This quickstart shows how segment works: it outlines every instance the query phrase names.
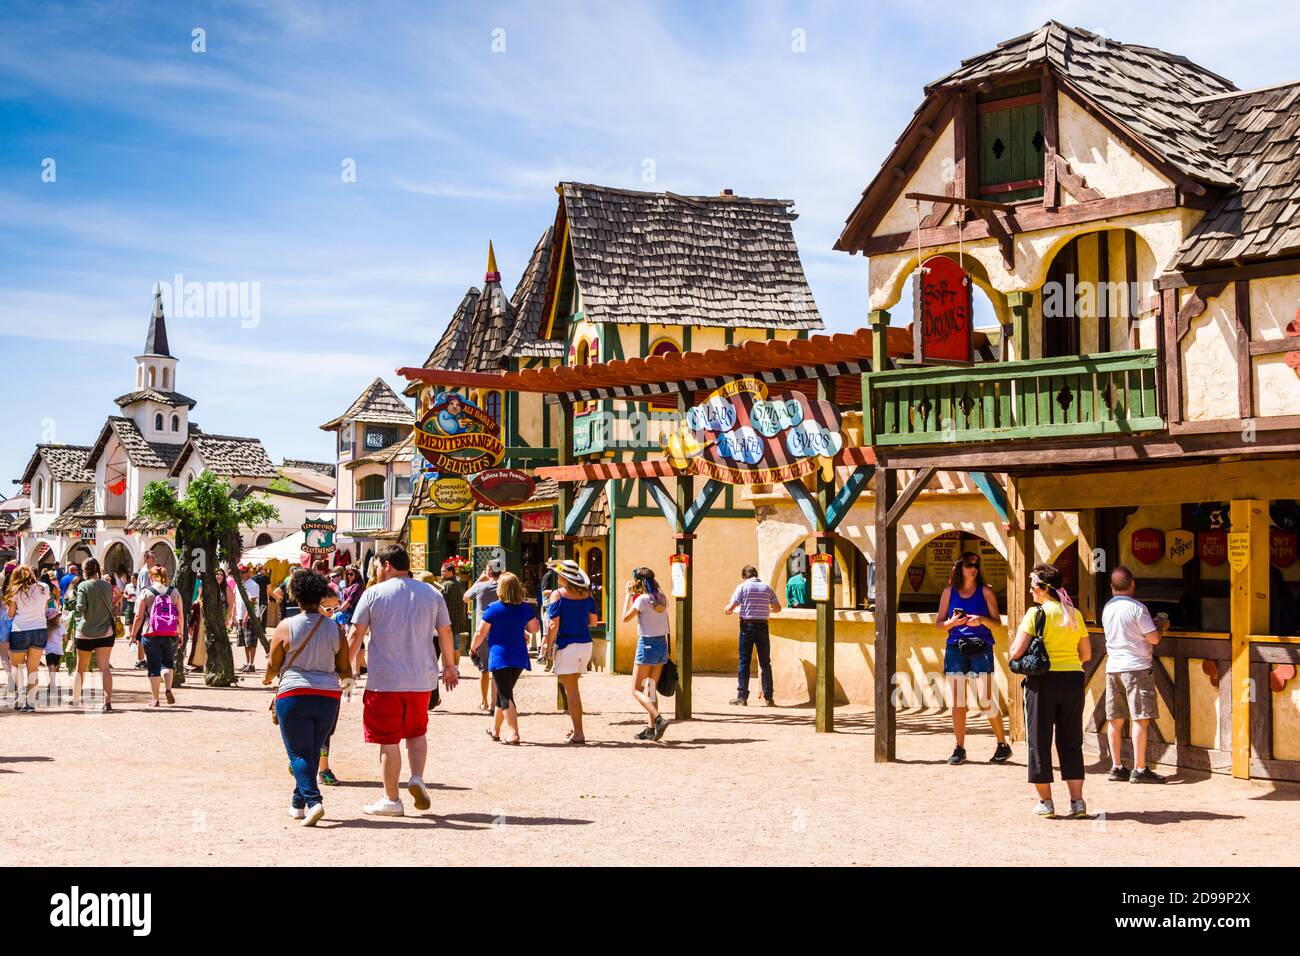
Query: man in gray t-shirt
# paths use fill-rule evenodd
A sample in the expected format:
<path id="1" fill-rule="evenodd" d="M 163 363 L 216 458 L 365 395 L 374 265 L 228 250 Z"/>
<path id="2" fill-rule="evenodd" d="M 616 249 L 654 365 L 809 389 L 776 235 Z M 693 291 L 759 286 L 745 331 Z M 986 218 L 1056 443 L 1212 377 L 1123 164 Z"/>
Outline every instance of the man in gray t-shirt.
<path id="1" fill-rule="evenodd" d="M 498 600 L 498 583 L 500 572 L 495 561 L 490 561 L 477 581 L 464 593 L 463 600 L 474 608 L 475 618 L 470 633 L 471 637 L 482 621 L 483 614 L 490 605 Z M 481 657 L 470 656 L 480 673 L 481 710 L 490 711 L 490 674 L 488 668 L 488 645 L 485 643 L 480 646 Z"/>
<path id="2" fill-rule="evenodd" d="M 443 664 L 441 679 L 449 691 L 458 683 L 450 618 L 443 596 L 429 584 L 410 578 L 408 552 L 398 544 L 383 548 L 377 555 L 379 583 L 367 589 L 358 601 L 349 634 L 349 649 L 354 669 L 362 642 L 369 633 L 368 672 L 363 711 L 364 740 L 379 744 L 385 797 L 363 808 L 363 813 L 396 817 L 405 813 L 397 791 L 401 773 L 401 742 L 405 740 L 410 766 L 408 787 L 418 811 L 428 810 L 432 803 L 422 777 L 427 755 L 428 700 L 440 676 L 432 638 L 439 640 Z"/>
<path id="3" fill-rule="evenodd" d="M 1154 649 L 1168 623 L 1166 618 L 1158 626 L 1144 605 L 1135 598 L 1136 585 L 1131 570 L 1119 564 L 1111 573 L 1111 588 L 1114 596 L 1105 606 L 1102 617 L 1107 649 L 1105 702 L 1112 767 L 1108 775 L 1109 780 L 1142 783 L 1162 783 L 1163 777 L 1146 768 L 1146 745 L 1149 723 L 1159 716 L 1158 700 L 1153 669 Z M 1125 719 L 1131 719 L 1135 770 L 1130 773 L 1122 763 L 1122 733 Z"/>

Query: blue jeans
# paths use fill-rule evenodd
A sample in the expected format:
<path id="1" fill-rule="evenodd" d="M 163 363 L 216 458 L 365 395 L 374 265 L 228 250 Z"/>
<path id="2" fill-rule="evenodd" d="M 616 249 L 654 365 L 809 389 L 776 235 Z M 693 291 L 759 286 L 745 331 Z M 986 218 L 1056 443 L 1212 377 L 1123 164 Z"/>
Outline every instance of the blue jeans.
<path id="1" fill-rule="evenodd" d="M 741 620 L 739 634 L 738 698 L 744 700 L 748 698 L 752 651 L 757 650 L 762 693 L 763 698 L 770 700 L 773 695 L 773 680 L 770 659 L 770 649 L 768 621 L 747 621 Z"/>
<path id="2" fill-rule="evenodd" d="M 276 710 L 282 737 L 296 784 L 292 799 L 292 806 L 299 809 L 322 802 L 317 779 L 321 750 L 334 727 L 339 708 L 339 699 L 315 694 L 305 694 L 277 698 Z"/>

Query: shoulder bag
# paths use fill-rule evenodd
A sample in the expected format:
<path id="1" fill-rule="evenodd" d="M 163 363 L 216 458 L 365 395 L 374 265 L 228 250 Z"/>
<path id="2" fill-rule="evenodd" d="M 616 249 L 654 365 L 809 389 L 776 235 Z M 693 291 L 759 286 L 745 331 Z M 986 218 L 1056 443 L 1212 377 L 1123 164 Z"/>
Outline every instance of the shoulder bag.
<path id="1" fill-rule="evenodd" d="M 1046 613 L 1040 605 L 1036 610 L 1033 635 L 1025 652 L 1021 657 L 1011 660 L 1009 666 L 1012 672 L 1026 677 L 1042 675 L 1050 671 L 1050 660 L 1043 637 L 1046 623 Z"/>
<path id="2" fill-rule="evenodd" d="M 94 586 L 95 584 L 102 583 L 108 584 L 101 579 L 94 582 L 89 582 L 92 588 L 99 596 L 101 601 L 105 604 L 112 625 L 114 640 L 121 640 L 125 632 L 124 626 L 119 618 L 112 612 L 111 600 L 104 598 L 102 593 L 102 589 Z M 107 585 L 111 594 L 112 585 Z"/>
<path id="3" fill-rule="evenodd" d="M 670 657 L 663 667 L 656 683 L 656 690 L 659 695 L 670 697 L 675 695 L 678 685 L 679 676 L 677 665 Z"/>
<path id="4" fill-rule="evenodd" d="M 276 685 L 277 695 L 279 684 L 283 678 L 284 672 L 288 670 L 300 654 L 311 641 L 317 629 L 326 616 L 321 614 L 311 628 L 303 641 L 296 649 L 292 649 L 279 669 Z M 278 725 L 278 715 L 276 711 L 276 704 L 277 696 L 273 695 L 268 707 L 273 725 Z"/>

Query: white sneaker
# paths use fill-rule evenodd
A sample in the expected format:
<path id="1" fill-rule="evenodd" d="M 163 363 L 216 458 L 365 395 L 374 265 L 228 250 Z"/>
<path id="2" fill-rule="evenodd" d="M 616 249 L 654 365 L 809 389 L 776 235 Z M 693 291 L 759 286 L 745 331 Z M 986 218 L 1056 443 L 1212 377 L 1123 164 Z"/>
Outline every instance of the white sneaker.
<path id="1" fill-rule="evenodd" d="M 289 810 L 289 815 L 291 819 L 301 820 L 304 819 L 306 813 L 305 808 L 291 806 Z"/>
<path id="2" fill-rule="evenodd" d="M 1079 800 L 1072 800 L 1070 804 L 1070 817 L 1078 819 L 1087 817 L 1088 813 L 1085 801 L 1081 799 Z"/>
<path id="3" fill-rule="evenodd" d="M 323 803 L 317 803 L 309 808 L 302 822 L 302 826 L 307 827 L 314 827 L 324 817 L 325 813 Z"/>
<path id="4" fill-rule="evenodd" d="M 412 776 L 408 783 L 408 791 L 413 797 L 415 809 L 419 811 L 425 811 L 431 808 L 431 799 L 428 789 L 420 777 Z"/>
<path id="5" fill-rule="evenodd" d="M 382 796 L 379 800 L 363 807 L 363 813 L 371 815 L 400 817 L 404 815 L 404 808 L 400 800 L 390 800 Z"/>
<path id="6" fill-rule="evenodd" d="M 1039 800 L 1033 810 L 1033 814 L 1053 820 L 1056 816 L 1052 800 Z"/>

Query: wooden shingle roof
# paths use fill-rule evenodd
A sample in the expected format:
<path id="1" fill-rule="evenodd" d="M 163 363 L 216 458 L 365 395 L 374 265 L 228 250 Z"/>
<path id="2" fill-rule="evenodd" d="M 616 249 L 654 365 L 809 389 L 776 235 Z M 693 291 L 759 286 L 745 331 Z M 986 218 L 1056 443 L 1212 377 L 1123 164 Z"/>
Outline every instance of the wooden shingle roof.
<path id="1" fill-rule="evenodd" d="M 462 368 L 466 358 L 474 314 L 480 294 L 479 288 L 471 286 L 466 292 L 439 340 L 424 363 L 425 368 Z"/>
<path id="2" fill-rule="evenodd" d="M 93 470 L 111 435 L 117 436 L 132 464 L 141 468 L 169 470 L 184 445 L 147 441 L 132 418 L 120 416 L 109 416 L 87 458 L 87 467 Z"/>
<path id="3" fill-rule="evenodd" d="M 927 94 L 937 89 L 1000 76 L 1044 64 L 1188 176 L 1205 183 L 1226 187 L 1235 182 L 1194 104 L 1194 99 L 1233 91 L 1237 88 L 1229 81 L 1179 55 L 1146 46 L 1122 43 L 1086 30 L 1049 21 L 1036 30 L 998 44 L 995 49 L 964 60 L 958 69 L 927 87 Z"/>
<path id="4" fill-rule="evenodd" d="M 125 394 L 114 400 L 115 404 L 122 408 L 140 401 L 148 400 L 172 407 L 186 406 L 192 408 L 197 404 L 196 400 L 174 391 L 166 391 L 154 388 L 143 388 Z"/>
<path id="5" fill-rule="evenodd" d="M 822 323 L 793 238 L 793 201 L 725 196 L 686 197 L 670 193 L 649 193 L 568 182 L 560 185 L 573 262 L 586 316 L 590 321 L 614 323 L 818 329 Z M 550 283 L 546 304 L 556 293 L 558 275 Z"/>
<path id="6" fill-rule="evenodd" d="M 1196 103 L 1197 110 L 1239 185 L 1216 202 L 1185 239 L 1179 253 L 1178 269 L 1193 269 L 1228 260 L 1293 255 L 1300 251 L 1300 81 L 1279 86 L 1208 98 Z"/>
<path id="7" fill-rule="evenodd" d="M 31 481 L 40 462 L 44 460 L 54 481 L 91 483 L 95 480 L 93 470 L 87 468 L 87 458 L 91 448 L 87 446 L 44 443 L 38 444 L 20 479 L 24 483 Z"/>
<path id="8" fill-rule="evenodd" d="M 415 425 L 415 417 L 413 412 L 396 392 L 381 378 L 377 377 L 353 402 L 343 414 L 320 426 L 322 430 L 337 431 L 345 422 L 358 421 L 373 424 Z"/>
<path id="9" fill-rule="evenodd" d="M 535 247 L 528 263 L 511 299 L 514 321 L 513 329 L 506 344 L 504 358 L 521 356 L 526 357 L 563 358 L 565 343 L 561 339 L 542 339 L 546 317 L 546 293 L 553 243 L 553 227 L 547 227 Z"/>
<path id="10" fill-rule="evenodd" d="M 286 458 L 282 460 L 282 466 L 288 468 L 315 471 L 333 478 L 336 473 L 336 465 L 333 463 L 291 459 Z"/>
<path id="11" fill-rule="evenodd" d="M 60 533 L 78 530 L 97 518 L 95 489 L 91 488 L 82 491 L 48 526 L 48 530 Z"/>
<path id="12" fill-rule="evenodd" d="M 182 448 L 171 467 L 170 474 L 174 477 L 180 474 L 193 454 L 197 452 L 202 461 L 204 469 L 220 477 L 275 478 L 279 474 L 259 439 L 233 436 L 199 434 L 191 436 Z"/>

